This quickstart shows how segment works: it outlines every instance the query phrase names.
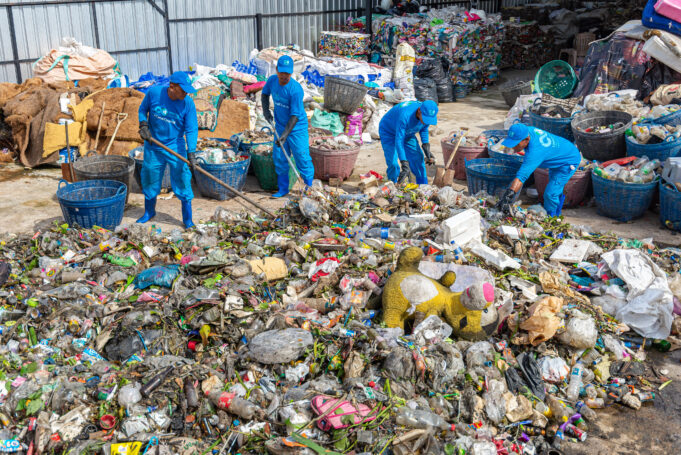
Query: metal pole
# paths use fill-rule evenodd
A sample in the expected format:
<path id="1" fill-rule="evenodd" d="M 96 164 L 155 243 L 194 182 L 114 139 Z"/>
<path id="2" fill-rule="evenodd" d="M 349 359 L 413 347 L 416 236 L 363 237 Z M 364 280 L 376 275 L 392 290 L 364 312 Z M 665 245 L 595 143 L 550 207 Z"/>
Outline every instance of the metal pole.
<path id="1" fill-rule="evenodd" d="M 365 24 L 366 34 L 367 34 L 371 35 L 370 40 L 373 38 L 372 23 L 372 0 L 365 0 L 365 16 L 366 26 Z"/>
<path id="2" fill-rule="evenodd" d="M 263 44 L 262 21 L 262 14 L 258 12 L 255 16 L 255 25 L 256 43 L 256 47 L 259 51 L 263 49 Z"/>
<path id="3" fill-rule="evenodd" d="M 170 75 L 174 72 L 172 54 L 172 48 L 170 34 L 169 11 L 168 4 L 168 0 L 164 0 L 164 12 L 163 16 L 165 25 L 165 30 L 167 46 L 167 51 L 169 70 Z"/>
<path id="4" fill-rule="evenodd" d="M 19 61 L 18 50 L 15 27 L 12 8 L 11 6 L 7 6 L 6 10 L 8 21 L 11 43 L 17 83 L 20 84 L 22 83 L 21 69 Z"/>
<path id="5" fill-rule="evenodd" d="M 92 18 L 94 31 L 95 47 L 97 48 L 101 48 L 100 43 L 99 33 L 98 26 L 98 22 L 96 10 L 96 5 L 94 1 L 90 3 L 90 10 Z"/>

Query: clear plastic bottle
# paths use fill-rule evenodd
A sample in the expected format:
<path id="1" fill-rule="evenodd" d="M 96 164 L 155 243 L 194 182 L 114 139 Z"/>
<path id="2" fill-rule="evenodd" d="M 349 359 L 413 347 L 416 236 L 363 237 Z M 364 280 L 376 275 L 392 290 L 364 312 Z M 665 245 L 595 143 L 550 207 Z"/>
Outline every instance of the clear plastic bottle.
<path id="1" fill-rule="evenodd" d="M 443 418 L 438 415 L 428 411 L 417 410 L 413 410 L 407 407 L 403 407 L 398 410 L 396 421 L 397 423 L 411 428 L 424 429 L 431 427 L 437 428 L 441 430 L 449 430 L 451 427 Z"/>
<path id="2" fill-rule="evenodd" d="M 567 390 L 567 397 L 569 401 L 573 402 L 578 399 L 580 390 L 582 386 L 582 381 L 583 365 L 581 360 L 576 362 L 572 369 L 570 376 L 569 384 Z"/>
<path id="3" fill-rule="evenodd" d="M 366 237 L 394 241 L 402 238 L 402 231 L 398 228 L 379 228 L 378 227 L 369 229 L 366 233 Z"/>
<path id="4" fill-rule="evenodd" d="M 604 407 L 605 406 L 605 402 L 603 398 L 598 397 L 596 398 L 588 398 L 584 400 L 584 402 L 589 408 L 594 409 L 599 409 Z"/>
<path id="5" fill-rule="evenodd" d="M 649 158 L 645 155 L 641 157 L 636 159 L 632 164 L 636 169 L 640 168 L 644 165 L 649 162 Z"/>
<path id="6" fill-rule="evenodd" d="M 608 179 L 615 179 L 619 173 L 622 168 L 619 164 L 615 163 L 612 163 L 603 169 L 603 173 L 606 174 Z"/>
<path id="7" fill-rule="evenodd" d="M 575 406 L 575 410 L 580 414 L 587 420 L 591 421 L 595 421 L 597 419 L 597 415 L 595 411 L 586 405 L 585 401 L 578 401 Z"/>
<path id="8" fill-rule="evenodd" d="M 654 173 L 655 170 L 659 168 L 661 164 L 659 160 L 658 159 L 654 159 L 654 160 L 648 162 L 641 166 L 640 169 L 641 172 L 646 175 Z"/>
<path id="9" fill-rule="evenodd" d="M 247 420 L 252 420 L 254 417 L 263 415 L 263 410 L 256 405 L 246 400 L 239 397 L 236 397 L 234 393 L 226 392 L 219 390 L 209 392 L 208 397 L 212 404 L 220 409 L 224 410 L 241 418 Z"/>
<path id="10" fill-rule="evenodd" d="M 568 421 L 572 414 L 571 410 L 567 407 L 564 403 L 554 396 L 549 394 L 546 399 L 548 405 L 550 409 L 552 415 L 554 419 L 561 423 Z"/>

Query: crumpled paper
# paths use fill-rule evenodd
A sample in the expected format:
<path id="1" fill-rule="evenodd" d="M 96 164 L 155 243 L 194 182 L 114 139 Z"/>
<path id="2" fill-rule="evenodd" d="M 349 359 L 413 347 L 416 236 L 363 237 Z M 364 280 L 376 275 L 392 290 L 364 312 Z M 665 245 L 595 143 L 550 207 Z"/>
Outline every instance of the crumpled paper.
<path id="1" fill-rule="evenodd" d="M 618 249 L 603 254 L 602 258 L 607 264 L 611 271 L 626 283 L 629 291 L 626 298 L 626 304 L 619 307 L 615 316 L 620 321 L 624 323 L 644 337 L 656 339 L 664 339 L 669 336 L 673 319 L 673 295 L 669 287 L 666 274 L 646 255 L 639 250 L 629 249 Z"/>
<path id="2" fill-rule="evenodd" d="M 530 316 L 518 326 L 523 330 L 528 332 L 526 340 L 523 340 L 535 346 L 553 337 L 558 329 L 561 320 L 557 315 L 563 305 L 563 299 L 557 297 L 549 296 L 542 299 L 534 303 L 529 309 Z"/>

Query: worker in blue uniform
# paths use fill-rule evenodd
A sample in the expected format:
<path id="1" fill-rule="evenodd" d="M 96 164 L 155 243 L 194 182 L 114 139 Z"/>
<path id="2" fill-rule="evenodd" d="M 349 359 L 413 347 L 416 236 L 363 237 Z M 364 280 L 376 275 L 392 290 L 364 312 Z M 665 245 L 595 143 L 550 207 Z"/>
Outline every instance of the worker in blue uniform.
<path id="1" fill-rule="evenodd" d="M 289 163 L 284 153 L 292 154 L 297 168 L 305 184 L 311 186 L 314 174 L 314 169 L 309 151 L 308 121 L 303 104 L 304 93 L 300 84 L 290 77 L 293 72 L 293 60 L 290 56 L 284 55 L 277 60 L 277 74 L 270 77 L 263 88 L 261 96 L 264 117 L 270 124 L 274 123 L 279 140 L 275 141 L 273 149 L 273 157 L 277 178 L 278 190 L 272 197 L 279 198 L 289 193 Z M 274 101 L 274 118 L 270 110 L 270 94 Z"/>
<path id="2" fill-rule="evenodd" d="M 186 72 L 176 72 L 171 75 L 168 86 L 153 86 L 146 94 L 139 109 L 140 136 L 145 140 L 144 151 L 144 160 L 141 172 L 141 182 L 145 200 L 145 214 L 136 221 L 143 224 L 155 216 L 156 199 L 161 189 L 162 180 L 166 165 L 169 165 L 172 188 L 176 196 L 181 202 L 183 223 L 188 228 L 193 227 L 191 202 L 194 197 L 191 186 L 191 170 L 184 162 L 169 154 L 159 147 L 149 142 L 152 137 L 182 156 L 188 159 L 193 167 L 196 163 L 195 155 L 198 136 L 197 114 L 194 102 L 187 94 L 196 93 Z"/>
<path id="3" fill-rule="evenodd" d="M 397 104 L 386 113 L 379 123 L 379 134 L 387 166 L 388 178 L 396 183 L 402 183 L 408 179 L 410 170 L 415 175 L 417 184 L 427 184 L 428 181 L 424 159 L 430 165 L 435 164 L 435 160 L 430 150 L 428 127 L 437 124 L 438 105 L 430 99 L 423 102 L 410 101 Z M 416 137 L 417 132 L 420 136 L 422 144 L 420 148 Z"/>
<path id="4" fill-rule="evenodd" d="M 500 206 L 504 211 L 508 212 L 518 192 L 529 177 L 537 168 L 545 168 L 549 170 L 549 181 L 543 196 L 544 200 L 543 205 L 549 216 L 560 216 L 565 197 L 563 191 L 564 187 L 581 163 L 581 155 L 578 149 L 572 142 L 543 130 L 520 123 L 516 123 L 509 128 L 508 136 L 502 143 L 505 147 L 512 148 L 516 153 L 524 149 L 525 153 L 522 164 L 510 186 L 501 198 Z"/>

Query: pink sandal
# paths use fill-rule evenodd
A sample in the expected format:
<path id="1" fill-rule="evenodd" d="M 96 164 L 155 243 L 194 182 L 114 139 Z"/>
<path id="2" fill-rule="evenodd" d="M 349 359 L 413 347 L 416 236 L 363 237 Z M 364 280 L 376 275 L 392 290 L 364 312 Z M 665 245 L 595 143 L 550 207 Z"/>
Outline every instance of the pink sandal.
<path id="1" fill-rule="evenodd" d="M 370 415 L 374 410 L 363 404 L 359 404 L 357 409 L 348 401 L 343 401 L 339 398 L 335 398 L 321 395 L 318 395 L 312 399 L 311 403 L 313 411 L 318 415 L 326 415 L 318 420 L 317 424 L 320 429 L 324 431 L 328 431 L 332 429 L 342 429 L 352 425 L 373 421 L 377 415 Z M 352 423 L 348 423 L 348 419 L 343 417 L 352 415 Z"/>

